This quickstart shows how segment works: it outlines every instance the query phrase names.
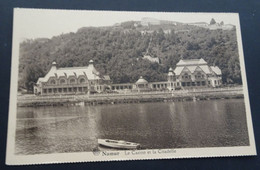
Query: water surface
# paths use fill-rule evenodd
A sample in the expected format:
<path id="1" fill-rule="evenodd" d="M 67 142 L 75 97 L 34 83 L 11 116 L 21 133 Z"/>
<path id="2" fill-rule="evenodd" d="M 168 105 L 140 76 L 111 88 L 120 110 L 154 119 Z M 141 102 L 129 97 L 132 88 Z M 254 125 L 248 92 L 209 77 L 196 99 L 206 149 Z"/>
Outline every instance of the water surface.
<path id="1" fill-rule="evenodd" d="M 30 154 L 53 153 L 76 152 L 91 151 L 97 147 L 97 138 L 104 138 L 130 141 L 138 143 L 145 149 L 180 148 L 209 147 L 240 146 L 244 146 L 249 145 L 248 133 L 247 129 L 246 120 L 245 108 L 243 99 L 231 99 L 227 100 L 217 100 L 189 102 L 146 103 L 132 104 L 105 105 L 89 106 L 57 106 L 39 107 L 35 108 L 31 107 L 26 108 L 18 107 L 17 116 L 16 145 L 15 150 L 16 154 Z"/>

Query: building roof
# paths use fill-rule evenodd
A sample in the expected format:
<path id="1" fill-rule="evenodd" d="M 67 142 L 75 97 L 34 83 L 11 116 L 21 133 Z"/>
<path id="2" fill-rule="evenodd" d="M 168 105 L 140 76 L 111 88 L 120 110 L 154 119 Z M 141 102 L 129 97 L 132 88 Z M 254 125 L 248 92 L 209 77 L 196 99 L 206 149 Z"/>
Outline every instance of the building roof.
<path id="1" fill-rule="evenodd" d="M 196 65 L 207 65 L 207 63 L 204 59 L 200 58 L 202 59 L 193 59 L 185 60 L 181 59 L 176 65 L 177 66 L 181 66 Z"/>
<path id="2" fill-rule="evenodd" d="M 105 75 L 103 76 L 105 80 L 110 80 L 110 76 L 109 75 Z"/>
<path id="3" fill-rule="evenodd" d="M 175 75 L 180 75 L 182 71 L 184 68 L 185 67 L 176 67 L 174 71 Z"/>
<path id="4" fill-rule="evenodd" d="M 136 83 L 137 84 L 147 84 L 149 82 L 147 81 L 141 76 L 140 77 Z"/>
<path id="5" fill-rule="evenodd" d="M 190 60 L 181 60 L 177 63 L 176 67 L 177 66 L 174 71 L 175 75 L 177 75 L 177 76 L 181 74 L 183 70 L 187 70 L 193 73 L 198 70 L 201 70 L 207 74 L 216 73 L 214 74 L 220 75 L 222 74 L 220 69 L 216 66 L 213 66 L 209 67 L 204 59 L 192 59 Z"/>
<path id="6" fill-rule="evenodd" d="M 69 78 L 70 76 L 74 76 L 78 78 L 80 76 L 85 76 L 90 80 L 96 80 L 101 79 L 99 75 L 99 72 L 97 71 L 92 63 L 94 62 L 92 61 L 91 60 L 89 66 L 83 67 L 73 67 L 57 68 L 55 63 L 54 62 L 50 70 L 45 76 L 38 79 L 37 84 L 41 82 L 46 82 L 48 81 L 50 77 L 54 77 L 59 78 L 64 77 Z M 107 76 L 104 76 L 105 79 L 110 80 L 110 77 L 106 75 Z"/>
<path id="7" fill-rule="evenodd" d="M 218 69 L 220 68 L 216 66 L 212 66 L 210 67 L 213 72 L 218 75 L 222 75 L 222 73 L 220 69 Z"/>
<path id="8" fill-rule="evenodd" d="M 149 55 L 144 55 L 143 59 L 146 59 L 150 61 L 151 62 L 155 62 L 159 63 L 160 61 L 158 57 L 152 57 Z"/>

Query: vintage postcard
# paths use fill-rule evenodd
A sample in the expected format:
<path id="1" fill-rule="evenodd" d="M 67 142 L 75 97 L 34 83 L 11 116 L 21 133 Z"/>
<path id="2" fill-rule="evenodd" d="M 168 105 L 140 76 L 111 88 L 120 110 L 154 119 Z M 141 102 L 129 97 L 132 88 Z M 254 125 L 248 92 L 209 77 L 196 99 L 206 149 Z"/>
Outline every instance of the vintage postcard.
<path id="1" fill-rule="evenodd" d="M 176 158 L 190 158 L 256 155 L 256 151 L 250 109 L 243 53 L 239 17 L 237 13 L 192 13 L 96 11 L 31 9 L 15 8 L 14 12 L 12 64 L 6 164 L 13 165 L 124 160 L 165 159 Z"/>

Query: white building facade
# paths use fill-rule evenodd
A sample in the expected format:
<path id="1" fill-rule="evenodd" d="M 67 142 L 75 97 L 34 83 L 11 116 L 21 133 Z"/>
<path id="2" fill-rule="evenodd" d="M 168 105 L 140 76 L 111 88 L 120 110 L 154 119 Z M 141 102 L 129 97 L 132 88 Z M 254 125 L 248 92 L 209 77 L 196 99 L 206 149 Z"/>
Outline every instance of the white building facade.
<path id="1" fill-rule="evenodd" d="M 97 70 L 95 68 L 91 59 L 88 66 L 86 67 L 74 67 L 58 68 L 56 62 L 53 62 L 52 65 L 51 69 L 49 71 L 44 77 L 40 77 L 34 87 L 34 93 L 36 94 L 43 95 L 66 94 L 84 94 L 94 92 L 100 92 L 105 91 L 105 90 L 110 83 L 110 77 L 108 76 L 101 76 Z"/>

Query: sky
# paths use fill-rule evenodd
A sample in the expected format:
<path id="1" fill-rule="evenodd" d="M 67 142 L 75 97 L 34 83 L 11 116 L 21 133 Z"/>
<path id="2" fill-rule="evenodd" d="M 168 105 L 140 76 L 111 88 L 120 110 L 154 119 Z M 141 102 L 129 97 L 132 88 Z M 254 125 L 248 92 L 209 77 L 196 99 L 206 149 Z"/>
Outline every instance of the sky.
<path id="1" fill-rule="evenodd" d="M 226 24 L 240 25 L 239 24 L 238 14 L 232 13 L 184 13 L 162 12 L 133 12 L 111 11 L 95 11 L 73 10 L 57 10 L 43 9 L 15 8 L 14 13 L 14 26 L 16 30 L 20 39 L 50 38 L 59 35 L 63 33 L 76 32 L 79 28 L 91 26 L 95 27 L 104 26 L 109 26 L 126 21 L 140 21 L 142 18 L 147 17 L 163 20 L 167 20 L 180 22 L 185 23 L 201 22 L 205 22 L 209 23 L 213 17 L 217 23 L 222 21 Z"/>

